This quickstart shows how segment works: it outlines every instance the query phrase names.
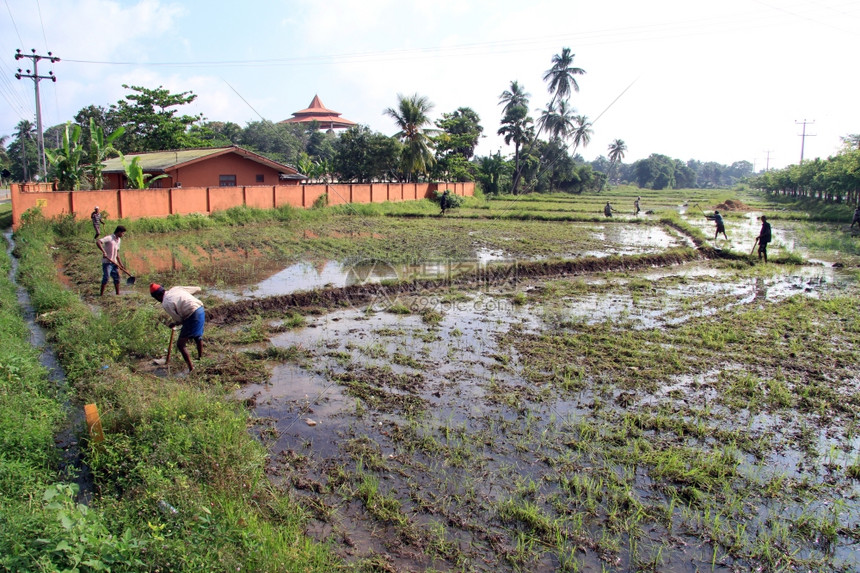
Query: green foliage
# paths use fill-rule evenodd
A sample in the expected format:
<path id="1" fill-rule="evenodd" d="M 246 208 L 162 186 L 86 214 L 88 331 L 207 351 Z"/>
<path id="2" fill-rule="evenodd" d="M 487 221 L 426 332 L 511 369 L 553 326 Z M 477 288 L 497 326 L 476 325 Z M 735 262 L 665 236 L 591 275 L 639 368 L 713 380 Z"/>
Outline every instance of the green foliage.
<path id="1" fill-rule="evenodd" d="M 205 146 L 207 142 L 195 136 L 188 129 L 202 119 L 202 115 L 177 115 L 178 107 L 193 102 L 197 96 L 190 91 L 174 94 L 160 86 L 154 89 L 123 84 L 124 88 L 133 92 L 115 104 L 111 106 L 108 114 L 113 122 L 124 127 L 125 131 L 117 142 L 117 148 L 124 153 L 188 148 Z"/>
<path id="2" fill-rule="evenodd" d="M 392 117 L 400 130 L 395 136 L 400 139 L 403 144 L 401 155 L 401 167 L 408 181 L 417 181 L 421 175 L 428 173 L 435 161 L 432 151 L 434 146 L 431 136 L 434 130 L 427 129 L 425 126 L 430 123 L 428 114 L 433 109 L 433 105 L 427 97 L 416 94 L 409 96 L 398 95 L 398 107 L 385 109 L 385 114 Z"/>
<path id="3" fill-rule="evenodd" d="M 97 190 L 102 189 L 104 185 L 103 174 L 103 163 L 111 154 L 119 154 L 119 151 L 113 147 L 113 142 L 125 132 L 125 127 L 121 126 L 112 133 L 106 136 L 103 126 L 96 126 L 94 118 L 89 117 L 90 149 L 89 165 L 86 170 L 91 174 L 92 182 L 92 187 Z"/>
<path id="4" fill-rule="evenodd" d="M 339 181 L 346 182 L 366 183 L 381 180 L 391 180 L 398 171 L 399 165 L 399 158 L 402 147 L 397 140 L 379 133 L 374 133 L 366 126 L 353 126 L 341 135 L 334 144 L 334 154 L 331 164 L 331 170 L 336 173 Z"/>
<path id="5" fill-rule="evenodd" d="M 797 165 L 792 165 L 781 170 L 770 171 L 749 180 L 750 186 L 770 193 L 796 197 L 803 197 L 836 202 L 846 202 L 853 205 L 860 203 L 860 150 L 853 149 L 831 157 L 826 160 L 817 159 Z"/>
<path id="6" fill-rule="evenodd" d="M 52 167 L 51 175 L 59 180 L 58 186 L 59 190 L 79 190 L 85 173 L 83 162 L 85 151 L 79 144 L 81 129 L 79 125 L 74 125 L 70 130 L 71 122 L 67 122 L 63 135 L 63 142 L 61 147 L 56 150 L 45 149 L 45 154 Z"/>
<path id="7" fill-rule="evenodd" d="M 140 165 L 140 156 L 135 156 L 129 164 L 126 160 L 124 156 L 120 155 L 125 172 L 128 184 L 130 189 L 144 189 L 149 187 L 155 181 L 168 177 L 166 174 L 161 174 L 154 177 L 150 174 L 145 173 Z"/>

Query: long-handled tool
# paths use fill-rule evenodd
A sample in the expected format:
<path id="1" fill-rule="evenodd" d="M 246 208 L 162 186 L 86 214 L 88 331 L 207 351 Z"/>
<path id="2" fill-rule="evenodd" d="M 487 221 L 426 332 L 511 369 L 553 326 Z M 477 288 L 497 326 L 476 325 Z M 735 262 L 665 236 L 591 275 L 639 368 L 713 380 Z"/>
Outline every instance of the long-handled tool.
<path id="1" fill-rule="evenodd" d="M 699 203 L 695 203 L 696 208 L 698 208 L 703 215 L 703 216 L 707 217 L 707 216 L 698 204 Z"/>
<path id="2" fill-rule="evenodd" d="M 169 362 L 171 354 L 175 333 L 176 332 L 174 327 L 171 327 L 171 334 L 170 339 L 167 350 L 167 354 L 166 358 L 165 358 L 162 363 L 162 359 L 155 359 L 153 362 L 158 365 L 165 364 L 169 367 Z"/>
<path id="3" fill-rule="evenodd" d="M 759 240 L 758 236 L 755 240 L 754 244 L 750 252 L 750 255 L 752 255 L 755 248 L 759 241 Z"/>
<path id="4" fill-rule="evenodd" d="M 126 282 L 127 285 L 134 285 L 136 281 L 136 277 L 131 274 L 122 264 L 118 258 L 114 263 L 121 270 L 128 275 Z"/>

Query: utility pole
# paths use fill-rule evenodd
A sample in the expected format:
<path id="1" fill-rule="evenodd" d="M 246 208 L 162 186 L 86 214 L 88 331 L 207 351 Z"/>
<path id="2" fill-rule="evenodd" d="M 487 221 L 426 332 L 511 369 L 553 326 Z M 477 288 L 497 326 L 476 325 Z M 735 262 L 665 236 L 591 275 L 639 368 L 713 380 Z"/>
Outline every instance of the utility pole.
<path id="1" fill-rule="evenodd" d="M 54 76 L 52 71 L 46 76 L 40 76 L 38 73 L 38 62 L 42 59 L 50 60 L 52 63 L 60 61 L 60 57 L 54 57 L 49 50 L 47 57 L 36 54 L 36 50 L 32 49 L 32 55 L 23 54 L 20 49 L 16 49 L 15 60 L 26 58 L 32 59 L 33 65 L 33 71 L 27 69 L 24 74 L 19 67 L 15 76 L 17 80 L 25 77 L 33 79 L 35 87 L 36 115 L 39 155 L 39 163 L 43 180 L 47 173 L 41 117 L 39 82 L 43 79 L 49 79 L 55 83 L 57 78 Z"/>
<path id="2" fill-rule="evenodd" d="M 803 129 L 801 137 L 802 137 L 801 153 L 800 160 L 800 164 L 802 164 L 804 157 L 805 138 L 815 136 L 813 135 L 806 135 L 806 124 L 814 124 L 814 120 L 809 122 L 805 119 L 801 122 L 795 121 L 796 124 L 803 124 Z"/>
<path id="3" fill-rule="evenodd" d="M 770 152 L 773 150 L 764 150 L 766 154 L 766 167 L 765 171 L 768 172 L 769 170 L 769 166 Z"/>

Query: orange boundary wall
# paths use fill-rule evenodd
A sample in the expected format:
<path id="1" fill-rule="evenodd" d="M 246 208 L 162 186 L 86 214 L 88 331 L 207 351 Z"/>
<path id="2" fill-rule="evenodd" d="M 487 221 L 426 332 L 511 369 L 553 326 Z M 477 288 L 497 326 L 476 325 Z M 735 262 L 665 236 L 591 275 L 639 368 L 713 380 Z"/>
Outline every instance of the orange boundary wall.
<path id="1" fill-rule="evenodd" d="M 78 218 L 88 218 L 95 205 L 115 220 L 124 218 L 165 217 L 172 214 L 210 213 L 243 205 L 265 209 L 276 208 L 285 205 L 300 208 L 310 208 L 320 196 L 328 195 L 328 205 L 414 200 L 432 197 L 434 191 L 447 189 L 460 196 L 473 196 L 475 187 L 474 182 L 444 183 L 394 183 L 268 186 L 162 188 L 138 190 L 122 189 L 91 191 L 52 191 L 52 184 L 10 184 L 13 230 L 19 226 L 22 214 L 29 209 L 39 207 L 46 218 L 53 218 L 73 213 Z"/>

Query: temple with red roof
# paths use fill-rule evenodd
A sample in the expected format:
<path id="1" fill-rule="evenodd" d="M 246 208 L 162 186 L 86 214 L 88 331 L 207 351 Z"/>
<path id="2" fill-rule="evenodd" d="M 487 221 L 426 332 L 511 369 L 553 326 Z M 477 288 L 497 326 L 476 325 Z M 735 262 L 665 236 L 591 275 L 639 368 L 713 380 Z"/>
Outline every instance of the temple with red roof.
<path id="1" fill-rule="evenodd" d="M 348 128 L 357 124 L 347 119 L 340 117 L 341 113 L 325 108 L 317 95 L 315 95 L 308 108 L 292 113 L 293 117 L 278 123 L 310 123 L 315 121 L 319 123 L 321 129 L 327 129 Z"/>

